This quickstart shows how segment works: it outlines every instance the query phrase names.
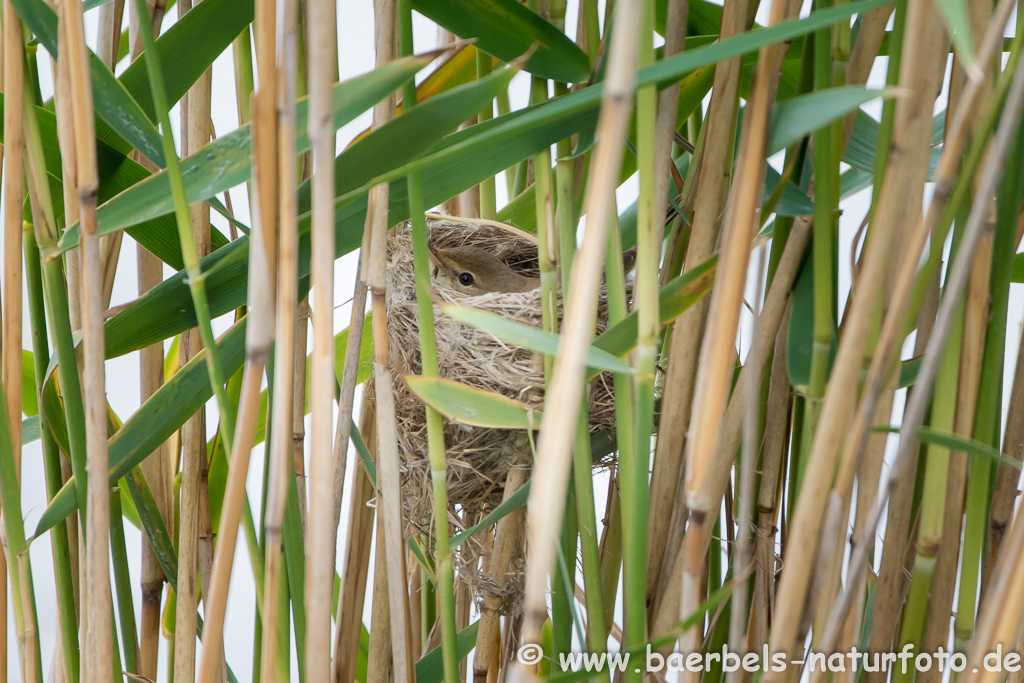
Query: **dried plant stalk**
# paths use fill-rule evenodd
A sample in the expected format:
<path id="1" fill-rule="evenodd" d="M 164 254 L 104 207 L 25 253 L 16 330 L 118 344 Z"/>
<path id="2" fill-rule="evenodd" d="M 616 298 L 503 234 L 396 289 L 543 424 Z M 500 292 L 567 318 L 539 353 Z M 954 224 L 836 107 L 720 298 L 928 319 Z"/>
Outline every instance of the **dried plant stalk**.
<path id="1" fill-rule="evenodd" d="M 354 681 L 362 620 L 361 616 L 365 595 L 375 512 L 368 504 L 374 495 L 374 488 L 362 465 L 356 464 L 353 468 L 353 483 L 348 518 L 348 533 L 342 573 L 342 583 L 336 613 L 336 628 L 332 674 L 332 683 L 350 683 Z M 372 401 L 363 401 L 359 430 L 372 456 L 376 454 L 376 417 Z"/>
<path id="2" fill-rule="evenodd" d="M 309 559 L 306 590 L 307 610 L 306 674 L 309 679 L 327 682 L 331 674 L 331 620 L 337 523 L 333 523 L 335 506 L 333 481 L 335 468 L 332 435 L 333 392 L 336 381 L 333 331 L 335 238 L 334 233 L 334 158 L 335 138 L 332 113 L 331 87 L 337 62 L 336 45 L 336 8 L 333 0 L 318 0 L 307 4 L 308 12 L 316 12 L 316 21 L 309 22 L 309 88 L 310 92 L 309 129 L 313 152 L 312 284 L 317 306 L 313 314 L 314 339 L 311 404 L 312 417 L 311 464 L 312 486 L 306 552 Z"/>
<path id="3" fill-rule="evenodd" d="M 384 505 L 379 526 L 385 529 L 391 643 L 395 683 L 406 683 L 415 679 L 409 653 L 408 596 L 405 583 L 405 541 L 398 447 L 394 395 L 389 390 L 377 393 L 378 461 L 378 494 Z M 370 189 L 365 230 L 371 234 L 367 276 L 373 312 L 374 358 L 374 378 L 377 386 L 392 387 L 392 375 L 388 356 L 386 254 L 388 219 L 388 184 L 381 184 Z M 394 0 L 374 0 L 376 63 L 380 67 L 396 57 L 396 10 Z M 374 126 L 378 127 L 395 117 L 395 96 L 391 95 L 374 107 Z"/>
<path id="4" fill-rule="evenodd" d="M 294 403 L 293 385 L 294 379 L 295 334 L 298 294 L 298 234 L 296 189 L 291 179 L 296 177 L 295 144 L 295 107 L 297 68 L 297 2 L 287 0 L 281 13 L 277 41 L 281 60 L 277 67 L 277 127 L 278 227 L 278 254 L 274 378 L 268 492 L 264 516 L 265 542 L 265 576 L 263 598 L 263 619 L 261 676 L 264 683 L 277 681 L 276 665 L 279 593 L 281 581 L 286 578 L 282 573 L 283 523 L 288 495 L 288 479 L 293 476 L 291 432 Z"/>
<path id="5" fill-rule="evenodd" d="M 673 326 L 669 351 L 661 420 L 667 425 L 680 425 L 660 432 L 655 453 L 650 492 L 650 519 L 670 519 L 677 500 L 677 490 L 682 482 L 684 455 L 691 417 L 693 395 L 709 302 L 704 300 L 685 311 Z M 689 270 L 710 259 L 718 240 L 719 224 L 728 194 L 741 60 L 736 58 L 716 63 L 706 127 L 703 132 L 705 143 L 700 154 L 696 196 L 702 198 L 695 205 L 684 269 Z M 647 591 L 649 600 L 667 576 L 662 567 L 668 552 L 670 561 L 676 547 L 669 543 L 671 525 L 651 524 L 649 530 Z M 724 39 L 739 34 L 746 27 L 748 3 L 743 0 L 730 0 L 724 3 L 720 37 Z"/>
<path id="6" fill-rule="evenodd" d="M 701 353 L 694 398 L 693 428 L 686 452 L 685 492 L 690 521 L 683 547 L 683 570 L 680 614 L 685 616 L 694 613 L 703 601 L 702 576 L 714 511 L 720 499 L 708 485 L 713 468 L 732 461 L 736 450 L 717 456 L 715 444 L 726 408 L 735 351 L 732 344 L 738 322 L 749 259 L 751 241 L 759 224 L 761 194 L 769 119 L 776 86 L 775 74 L 784 56 L 784 46 L 773 45 L 761 49 L 755 79 L 745 112 L 735 181 L 731 189 L 724 222 L 726 230 Z M 686 652 L 696 651 L 701 635 L 698 628 L 690 628 L 679 641 Z M 773 27 L 789 16 L 791 8 L 778 0 L 772 4 L 770 23 Z M 743 401 L 737 401 L 739 416 L 743 413 Z M 683 680 L 694 680 L 693 674 L 684 674 Z M 736 421 L 734 431 L 740 432 L 741 421 Z M 764 355 L 768 354 L 769 344 L 763 343 Z M 749 379 L 740 385 L 745 389 Z"/>
<path id="7" fill-rule="evenodd" d="M 84 645 L 83 678 L 88 682 L 105 683 L 113 678 L 111 652 L 113 648 L 111 598 L 109 574 L 109 489 L 105 474 L 108 466 L 104 357 L 104 345 L 101 259 L 96 217 L 98 183 L 91 80 L 88 70 L 88 51 L 85 41 L 81 2 L 68 0 L 61 4 L 61 22 L 64 26 L 61 59 L 68 67 L 71 104 L 75 133 L 74 155 L 77 174 L 76 187 L 81 214 L 82 298 L 84 377 L 83 397 L 86 413 L 87 470 L 94 473 L 88 480 L 85 592 L 83 613 L 87 615 Z"/>

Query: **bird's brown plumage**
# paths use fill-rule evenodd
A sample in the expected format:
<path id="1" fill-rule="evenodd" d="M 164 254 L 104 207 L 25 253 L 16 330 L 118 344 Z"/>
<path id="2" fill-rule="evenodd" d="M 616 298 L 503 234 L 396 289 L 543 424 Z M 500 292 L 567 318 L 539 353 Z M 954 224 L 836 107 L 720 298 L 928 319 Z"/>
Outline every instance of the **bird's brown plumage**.
<path id="1" fill-rule="evenodd" d="M 444 249 L 438 249 L 430 246 L 430 258 L 434 267 L 433 271 L 434 279 L 464 294 L 475 295 L 490 293 L 518 293 L 532 291 L 540 286 L 539 278 L 525 276 L 517 272 L 504 263 L 498 256 L 480 247 L 467 246 Z"/>

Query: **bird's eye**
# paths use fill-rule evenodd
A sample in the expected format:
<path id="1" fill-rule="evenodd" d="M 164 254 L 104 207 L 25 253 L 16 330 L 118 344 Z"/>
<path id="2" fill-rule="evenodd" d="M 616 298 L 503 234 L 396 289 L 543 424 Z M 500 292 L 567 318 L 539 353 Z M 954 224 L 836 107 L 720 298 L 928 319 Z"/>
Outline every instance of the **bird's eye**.
<path id="1" fill-rule="evenodd" d="M 473 285 L 474 281 L 473 274 L 466 272 L 462 272 L 458 277 L 460 283 L 464 286 L 469 286 Z"/>

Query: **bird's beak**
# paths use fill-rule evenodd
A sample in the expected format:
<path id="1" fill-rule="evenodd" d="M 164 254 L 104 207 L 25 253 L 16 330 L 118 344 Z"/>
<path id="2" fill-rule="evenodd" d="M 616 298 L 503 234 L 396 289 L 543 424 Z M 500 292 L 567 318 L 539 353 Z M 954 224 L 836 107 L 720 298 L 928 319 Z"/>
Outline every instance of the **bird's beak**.
<path id="1" fill-rule="evenodd" d="M 428 256 L 431 262 L 436 268 L 443 269 L 444 265 L 439 255 L 435 249 L 432 245 L 428 243 Z"/>

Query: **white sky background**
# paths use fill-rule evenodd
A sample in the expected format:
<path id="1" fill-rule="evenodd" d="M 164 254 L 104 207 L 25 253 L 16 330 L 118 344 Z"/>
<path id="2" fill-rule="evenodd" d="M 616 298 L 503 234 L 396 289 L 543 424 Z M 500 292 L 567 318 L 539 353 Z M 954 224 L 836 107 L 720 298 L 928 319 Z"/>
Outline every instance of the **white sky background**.
<path id="1" fill-rule="evenodd" d="M 252 679 L 252 629 L 256 595 L 247 549 L 241 536 L 237 545 L 225 631 L 225 648 L 228 662 L 241 682 Z M 373 34 L 372 1 L 339 3 L 340 72 L 342 80 L 373 70 Z M 31 546 L 39 624 L 40 643 L 47 669 L 56 638 L 56 612 L 51 553 L 47 536 Z M 111 407 L 124 420 L 139 408 L 138 356 L 134 353 L 107 361 L 107 394 Z M 232 58 L 230 48 L 214 62 L 212 116 L 216 132 L 222 135 L 238 128 Z M 870 203 L 870 189 L 843 201 L 838 242 L 838 293 L 844 301 L 850 288 L 849 250 L 852 239 Z M 23 457 L 23 508 L 27 532 L 32 532 L 46 504 L 39 442 L 25 446 Z M 336 261 L 335 309 L 334 328 L 337 333 L 348 325 L 357 256 L 354 252 Z M 125 234 L 111 305 L 129 302 L 137 297 L 135 242 Z M 1020 336 L 1022 311 L 1021 285 L 1012 285 L 1006 354 L 1004 412 L 1006 408 Z M 138 586 L 141 551 L 141 533 L 127 523 L 125 529 L 132 574 L 137 622 L 141 604 Z M 247 486 L 254 511 L 258 516 L 262 477 L 263 447 L 259 446 L 253 452 Z M 428 51 L 437 45 L 437 29 L 432 22 L 414 14 L 415 51 Z M 13 616 L 8 625 L 8 673 L 11 680 L 20 680 Z M 340 130 L 338 140 L 339 151 L 371 121 L 368 112 Z M 528 78 L 522 73 L 513 80 L 511 99 L 513 109 L 526 105 L 528 98 Z M 239 221 L 250 224 L 244 186 L 231 191 L 233 207 Z M 39 66 L 44 98 L 53 94 L 49 56 L 40 49 Z M 740 352 L 745 354 L 752 335 L 752 316 L 744 309 L 740 325 Z M 617 193 L 621 210 L 637 197 L 638 185 L 635 175 Z M 876 62 L 868 85 L 884 86 L 886 58 L 879 58 Z M 90 45 L 95 45 L 96 19 L 95 10 L 86 16 L 86 30 Z M 569 35 L 574 35 L 577 0 L 570 0 L 567 21 Z M 602 514 L 606 477 L 602 475 L 597 480 L 598 515 Z M 160 681 L 166 680 L 167 640 L 161 643 Z M 339 558 L 345 548 L 347 523 L 343 518 L 338 537 Z M 214 322 L 214 330 L 219 336 L 231 322 L 227 315 Z M 506 200 L 504 181 L 496 182 L 499 206 Z M 207 406 L 211 431 L 216 424 L 216 409 L 212 403 Z M 214 212 L 213 224 L 227 234 L 226 221 Z M 881 112 L 877 100 L 864 108 L 877 119 Z M 178 16 L 174 7 L 164 22 L 165 31 Z M 32 349 L 26 314 L 24 347 Z M 175 137 L 179 138 L 177 108 L 172 113 Z M 768 8 L 762 5 L 758 21 L 765 22 Z M 936 112 L 945 107 L 945 90 L 936 106 Z M 369 622 L 369 589 L 363 621 Z M 755 293 L 751 281 L 746 297 L 751 301 Z M 903 391 L 897 397 L 896 411 L 901 410 Z M 350 473 L 356 458 L 349 456 Z M 345 508 L 347 514 L 349 493 L 346 489 Z M 165 266 L 165 278 L 173 272 Z M 781 159 L 771 161 L 780 168 Z M 310 304 L 317 306 L 314 293 Z"/>

